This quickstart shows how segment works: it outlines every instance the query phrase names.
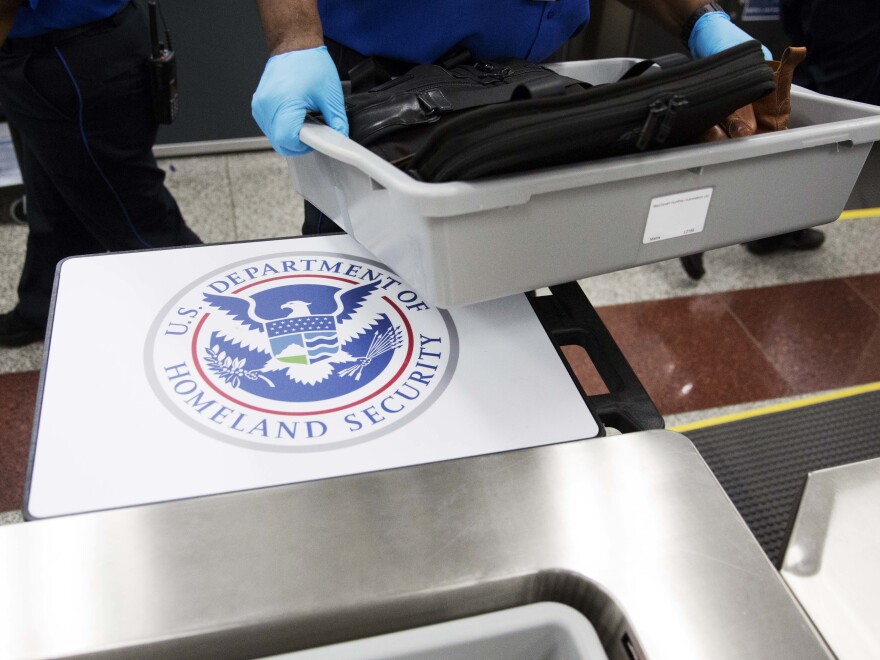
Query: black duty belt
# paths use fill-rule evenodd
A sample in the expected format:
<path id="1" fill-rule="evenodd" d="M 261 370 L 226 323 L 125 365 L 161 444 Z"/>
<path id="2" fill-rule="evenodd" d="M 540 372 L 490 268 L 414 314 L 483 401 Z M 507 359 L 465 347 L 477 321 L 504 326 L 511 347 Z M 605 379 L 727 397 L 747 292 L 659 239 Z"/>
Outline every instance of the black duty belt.
<path id="1" fill-rule="evenodd" d="M 32 37 L 8 38 L 3 46 L 3 51 L 8 53 L 25 52 L 30 52 L 51 47 L 82 35 L 114 27 L 120 24 L 127 13 L 135 9 L 135 2 L 128 2 L 114 14 L 105 18 L 69 28 L 55 30 Z"/>

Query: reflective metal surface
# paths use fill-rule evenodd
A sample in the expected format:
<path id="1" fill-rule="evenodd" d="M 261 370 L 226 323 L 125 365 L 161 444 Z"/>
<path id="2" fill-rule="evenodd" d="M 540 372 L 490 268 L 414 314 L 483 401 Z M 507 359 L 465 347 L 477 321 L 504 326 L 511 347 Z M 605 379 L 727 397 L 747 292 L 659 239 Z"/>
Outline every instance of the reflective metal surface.
<path id="1" fill-rule="evenodd" d="M 29 523 L 0 529 L 0 657 L 65 657 L 102 652 L 111 657 L 253 657 L 336 642 L 544 600 L 568 603 L 588 615 L 611 658 L 627 658 L 624 641 L 648 659 L 828 658 L 822 642 L 688 440 L 671 432 L 651 431 L 239 494 Z"/>
<path id="2" fill-rule="evenodd" d="M 162 144 L 155 144 L 152 151 L 157 158 L 166 158 L 215 154 L 264 150 L 272 148 L 266 137 L 250 137 L 248 138 L 237 138 Z"/>
<path id="3" fill-rule="evenodd" d="M 814 472 L 809 475 L 782 567 L 783 576 L 837 657 L 859 659 L 880 657 L 880 458 Z"/>

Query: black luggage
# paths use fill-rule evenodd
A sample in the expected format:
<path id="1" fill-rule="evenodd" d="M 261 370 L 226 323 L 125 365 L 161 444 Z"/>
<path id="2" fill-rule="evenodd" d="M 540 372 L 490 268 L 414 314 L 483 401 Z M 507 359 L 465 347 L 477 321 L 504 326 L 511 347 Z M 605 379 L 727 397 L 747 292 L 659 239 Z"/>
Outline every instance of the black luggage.
<path id="1" fill-rule="evenodd" d="M 543 67 L 519 60 L 462 64 L 450 68 L 421 64 L 405 74 L 365 91 L 356 91 L 345 99 L 352 138 L 420 180 L 434 182 L 474 179 L 682 145 L 696 141 L 702 133 L 736 110 L 774 91 L 772 71 L 766 66 L 759 43 L 752 41 L 696 62 L 682 56 L 669 61 L 658 71 L 649 60 L 635 65 L 619 82 L 593 86 L 561 76 Z"/>

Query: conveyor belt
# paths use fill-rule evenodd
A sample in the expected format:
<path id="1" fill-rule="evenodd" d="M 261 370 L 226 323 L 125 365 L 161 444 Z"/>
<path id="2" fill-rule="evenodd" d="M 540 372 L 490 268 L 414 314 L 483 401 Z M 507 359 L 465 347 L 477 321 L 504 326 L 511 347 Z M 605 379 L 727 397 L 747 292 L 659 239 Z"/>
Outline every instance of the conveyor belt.
<path id="1" fill-rule="evenodd" d="M 880 392 L 871 392 L 837 400 L 686 432 L 712 470 L 773 563 L 780 567 L 788 538 L 789 526 L 798 506 L 804 481 L 809 472 L 880 456 Z"/>

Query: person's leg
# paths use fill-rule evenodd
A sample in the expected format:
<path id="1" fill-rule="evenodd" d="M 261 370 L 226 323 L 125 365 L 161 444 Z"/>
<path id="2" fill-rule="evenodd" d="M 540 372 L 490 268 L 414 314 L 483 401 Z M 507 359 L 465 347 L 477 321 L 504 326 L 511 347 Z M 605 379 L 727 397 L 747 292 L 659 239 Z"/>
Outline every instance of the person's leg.
<path id="1" fill-rule="evenodd" d="M 21 167 L 28 204 L 27 220 L 29 229 L 24 264 L 18 287 L 19 301 L 14 310 L 19 319 L 32 326 L 44 328 L 47 320 L 57 263 L 68 256 L 104 252 L 104 247 L 86 228 L 72 212 L 30 149 L 27 142 L 23 140 Z"/>
<path id="2" fill-rule="evenodd" d="M 800 9 L 785 25 L 791 32 L 792 40 L 802 42 L 808 49 L 806 61 L 796 71 L 795 82 L 821 93 L 856 101 L 880 104 L 880 4 L 875 0 L 802 0 Z M 799 25 L 789 27 L 795 20 Z"/>
<path id="3" fill-rule="evenodd" d="M 13 313 L 2 315 L 0 341 L 10 346 L 34 340 L 32 334 L 17 332 L 23 322 L 35 328 L 45 324 L 56 263 L 66 257 L 87 253 L 200 243 L 199 239 L 185 224 L 175 201 L 164 186 L 164 173 L 159 169 L 151 152 L 156 130 L 152 112 L 145 64 L 148 53 L 147 27 L 141 10 L 128 9 L 117 23 L 55 44 L 10 40 L 0 53 L 0 102 L 26 144 L 23 173 L 27 194 L 30 231 L 24 269 L 19 287 L 20 301 Z"/>
<path id="4" fill-rule="evenodd" d="M 39 49 L 19 59 L 19 68 L 3 78 L 4 106 L 36 159 L 69 210 L 105 250 L 114 251 L 200 243 L 199 239 L 185 224 L 177 204 L 164 185 L 164 172 L 158 167 L 151 151 L 157 130 L 152 116 L 149 80 L 145 65 L 149 52 L 147 26 L 141 8 L 125 10 L 118 25 L 93 31 Z"/>
<path id="5" fill-rule="evenodd" d="M 0 314 L 0 346 L 18 346 L 42 339 L 45 331 L 53 285 L 56 264 L 66 256 L 104 251 L 103 247 L 78 220 L 57 189 L 31 148 L 26 138 L 17 129 L 16 117 L 23 117 L 26 106 L 19 94 L 31 95 L 32 91 L 23 75 L 28 59 L 24 54 L 11 54 L 6 49 L 0 55 L 0 94 L 10 126 L 16 129 L 17 155 L 29 208 L 27 218 L 29 228 L 23 268 L 18 287 L 19 301 L 12 311 Z M 37 107 L 31 105 L 33 115 L 38 119 L 43 116 Z"/>
<path id="6" fill-rule="evenodd" d="M 790 0 L 782 3 L 783 24 L 794 45 L 807 46 L 807 58 L 794 72 L 794 83 L 821 93 L 862 102 L 880 104 L 880 4 L 873 0 Z M 800 251 L 817 249 L 825 242 L 825 234 L 820 230 L 811 228 L 749 242 L 745 246 L 753 254 L 764 255 L 787 249 Z"/>

